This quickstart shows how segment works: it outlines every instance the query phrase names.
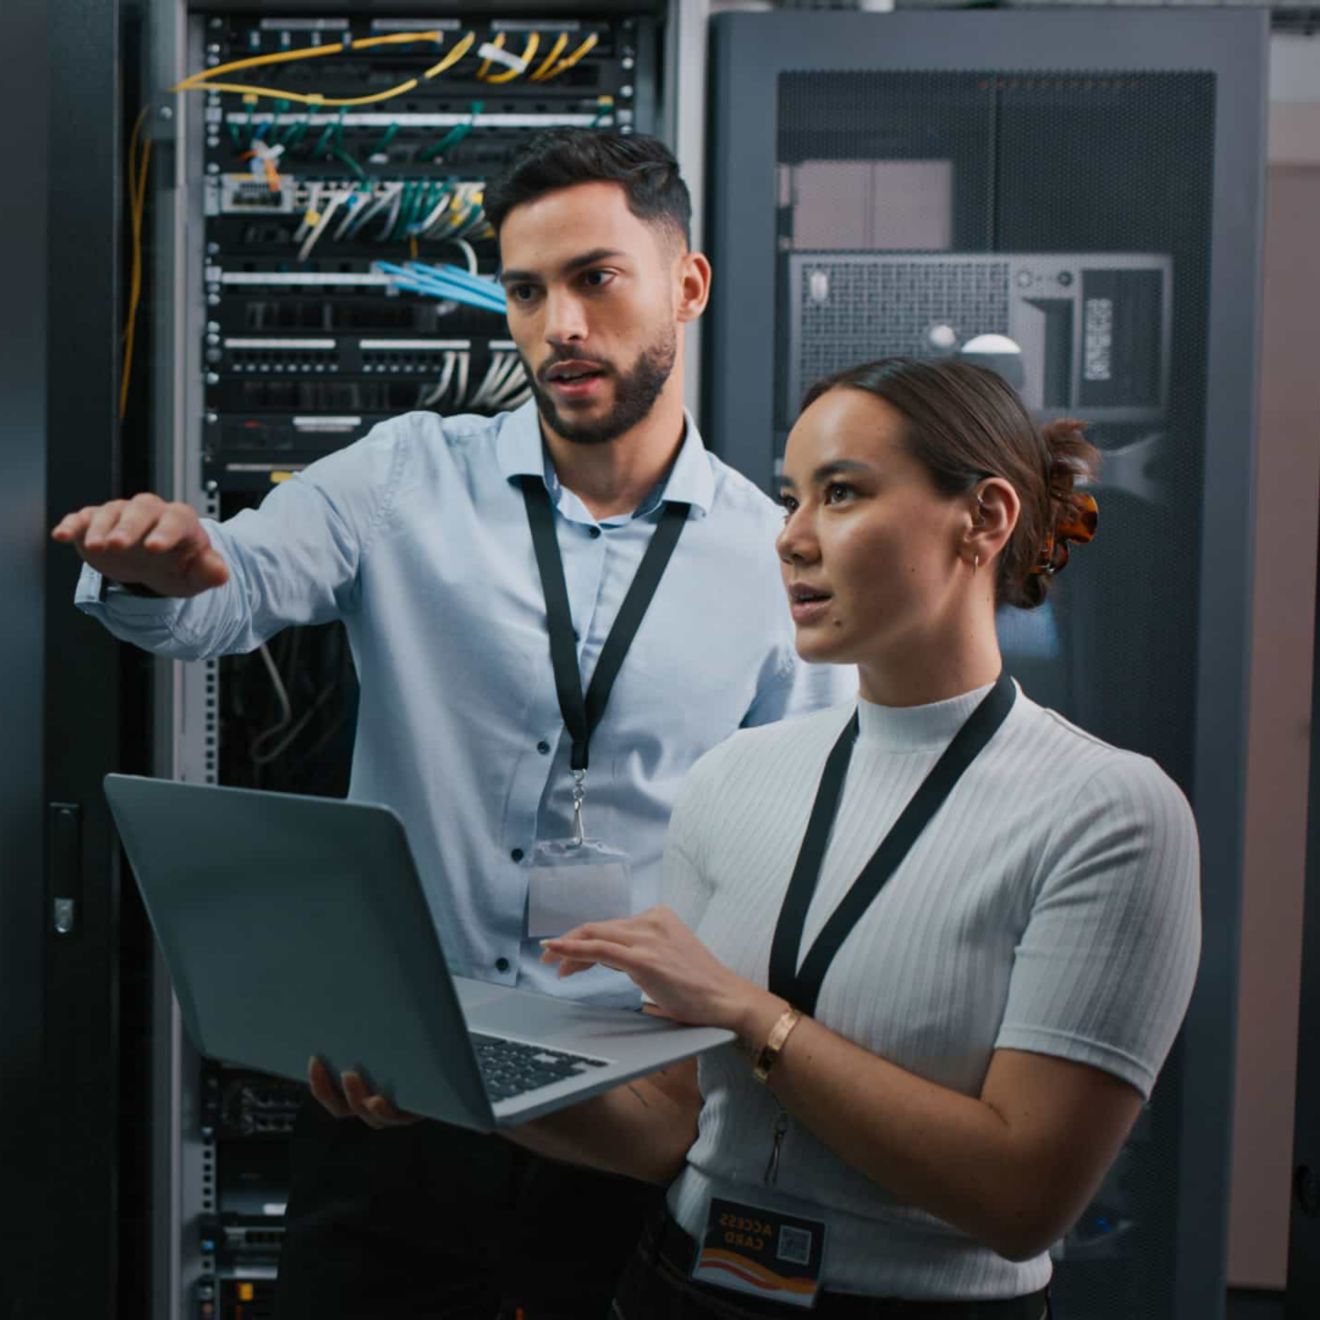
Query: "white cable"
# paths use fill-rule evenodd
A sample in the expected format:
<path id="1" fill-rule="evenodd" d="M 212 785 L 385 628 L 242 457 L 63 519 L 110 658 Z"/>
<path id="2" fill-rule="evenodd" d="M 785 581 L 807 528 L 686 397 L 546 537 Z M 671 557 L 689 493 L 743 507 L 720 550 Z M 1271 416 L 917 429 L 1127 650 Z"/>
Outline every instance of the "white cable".
<path id="1" fill-rule="evenodd" d="M 369 219 L 381 210 L 402 187 L 402 183 L 386 185 L 378 195 L 372 199 L 366 207 L 358 211 L 341 225 L 340 232 L 344 230 L 347 225 L 352 224 L 353 235 L 357 233 L 365 226 Z M 337 231 L 336 238 L 341 235 Z"/>
<path id="2" fill-rule="evenodd" d="M 445 191 L 438 202 L 418 226 L 418 233 L 425 237 L 433 225 L 437 223 L 451 203 L 453 196 L 451 192 Z"/>
<path id="3" fill-rule="evenodd" d="M 485 405 L 489 407 L 497 407 L 498 400 L 506 392 L 511 377 L 518 371 L 519 359 L 515 353 L 500 354 L 497 359 L 484 396 Z"/>
<path id="4" fill-rule="evenodd" d="M 457 355 L 458 384 L 455 397 L 455 406 L 467 406 L 466 399 L 469 381 L 470 355 L 469 351 L 460 351 Z"/>
<path id="5" fill-rule="evenodd" d="M 255 764 L 263 764 L 260 759 L 261 749 L 269 740 L 284 731 L 292 719 L 293 713 L 289 697 L 281 676 L 267 645 L 263 643 L 258 649 L 261 658 L 271 680 L 281 712 L 279 719 L 275 724 L 254 737 L 250 745 L 250 754 Z"/>
<path id="6" fill-rule="evenodd" d="M 350 190 L 338 193 L 328 202 L 315 227 L 307 236 L 297 255 L 297 260 L 301 262 L 306 260 L 315 245 L 328 226 L 331 219 L 339 206 L 349 195 Z"/>
<path id="7" fill-rule="evenodd" d="M 502 395 L 507 392 L 510 382 L 517 372 L 520 361 L 515 353 L 510 353 L 505 356 L 500 369 L 496 377 L 491 383 L 487 400 L 493 403 Z"/>
<path id="8" fill-rule="evenodd" d="M 456 354 L 450 351 L 445 354 L 445 362 L 438 382 L 435 386 L 420 402 L 419 406 L 428 407 L 440 402 L 448 389 L 454 375 Z"/>
<path id="9" fill-rule="evenodd" d="M 282 712 L 279 723 L 261 736 L 277 731 L 292 719 L 292 707 L 282 678 L 267 645 L 263 642 L 258 649 L 262 660 L 268 672 Z"/>
<path id="10" fill-rule="evenodd" d="M 471 400 L 471 407 L 479 408 L 484 406 L 494 378 L 498 368 L 502 363 L 502 355 L 493 355 L 488 366 L 484 378 Z"/>
<path id="11" fill-rule="evenodd" d="M 302 732 L 317 711 L 336 690 L 336 685 L 332 684 L 324 688 L 311 705 L 272 749 L 258 754 L 254 749 L 252 759 L 256 765 L 265 765 L 282 755 Z"/>
<path id="12" fill-rule="evenodd" d="M 344 237 L 348 228 L 372 202 L 370 190 L 362 194 L 360 202 L 354 202 L 359 193 L 359 185 L 354 184 L 349 192 L 347 201 L 354 204 L 348 206 L 346 214 L 331 237 L 336 241 Z"/>
<path id="13" fill-rule="evenodd" d="M 525 369 L 520 359 L 515 359 L 515 369 L 510 372 L 502 386 L 496 391 L 492 398 L 492 405 L 496 407 L 510 406 L 513 399 L 528 391 L 528 381 Z"/>
<path id="14" fill-rule="evenodd" d="M 457 246 L 463 251 L 467 266 L 468 272 L 474 276 L 478 274 L 478 260 L 475 250 L 472 245 L 460 238 L 451 238 L 447 241 Z"/>
<path id="15" fill-rule="evenodd" d="M 392 233 L 398 218 L 402 203 L 404 184 L 400 183 L 393 199 L 393 203 L 388 212 L 386 222 L 378 234 L 378 241 L 383 241 Z"/>
<path id="16" fill-rule="evenodd" d="M 355 235 L 382 207 L 387 206 L 395 194 L 403 192 L 403 183 L 388 183 L 380 191 L 378 197 L 371 198 L 371 203 L 363 210 L 358 213 L 352 224 L 352 231 Z"/>
<path id="17" fill-rule="evenodd" d="M 293 235 L 293 242 L 300 242 L 313 227 L 307 216 L 317 212 L 323 188 L 319 183 L 314 183 L 309 186 L 308 201 L 303 214 L 303 220 Z"/>

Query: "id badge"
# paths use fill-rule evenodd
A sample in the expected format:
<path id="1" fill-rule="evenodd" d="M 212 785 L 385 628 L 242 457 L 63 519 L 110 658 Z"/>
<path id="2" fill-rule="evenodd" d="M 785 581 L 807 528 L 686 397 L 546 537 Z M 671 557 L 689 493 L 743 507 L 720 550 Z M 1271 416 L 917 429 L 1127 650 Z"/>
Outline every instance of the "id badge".
<path id="1" fill-rule="evenodd" d="M 632 916 L 629 858 L 627 854 L 594 840 L 567 840 L 544 841 L 536 845 L 529 876 L 527 937 L 534 939 L 557 937 L 585 923 Z"/>
<path id="2" fill-rule="evenodd" d="M 815 1306 L 822 1264 L 825 1223 L 718 1198 L 712 1198 L 700 1250 L 693 1268 L 692 1279 L 719 1287 L 809 1309 Z"/>

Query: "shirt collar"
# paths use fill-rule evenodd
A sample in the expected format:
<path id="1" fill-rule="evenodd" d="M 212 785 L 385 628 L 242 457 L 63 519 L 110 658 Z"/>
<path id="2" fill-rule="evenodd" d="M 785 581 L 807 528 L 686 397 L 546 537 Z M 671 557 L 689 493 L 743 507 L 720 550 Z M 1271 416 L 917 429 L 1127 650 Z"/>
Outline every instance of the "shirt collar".
<path id="1" fill-rule="evenodd" d="M 663 485 L 644 500 L 637 513 L 647 513 L 662 501 L 687 503 L 704 514 L 709 513 L 714 497 L 715 476 L 695 421 L 685 410 L 685 431 L 683 443 Z M 535 401 L 530 401 L 503 418 L 496 439 L 497 460 L 502 476 L 510 482 L 524 476 L 543 476 L 553 495 L 558 485 L 543 444 Z"/>

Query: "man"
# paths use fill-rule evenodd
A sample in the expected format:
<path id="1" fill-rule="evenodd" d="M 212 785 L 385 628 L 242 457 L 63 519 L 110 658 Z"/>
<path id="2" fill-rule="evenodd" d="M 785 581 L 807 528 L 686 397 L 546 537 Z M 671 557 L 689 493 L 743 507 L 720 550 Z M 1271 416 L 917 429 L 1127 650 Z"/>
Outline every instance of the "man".
<path id="1" fill-rule="evenodd" d="M 149 494 L 70 514 L 53 532 L 87 560 L 77 602 L 123 639 L 181 658 L 250 650 L 286 624 L 344 620 L 362 686 L 350 797 L 388 803 L 403 817 L 449 958 L 466 975 L 621 1004 L 637 1002 L 624 977 L 604 969 L 562 982 L 539 960 L 538 889 L 557 842 L 584 833 L 629 859 L 633 912 L 654 902 L 667 815 L 688 766 L 742 724 L 769 722 L 848 696 L 853 674 L 798 662 L 773 548 L 779 512 L 753 485 L 707 454 L 682 405 L 683 327 L 701 314 L 709 294 L 710 264 L 688 247 L 689 200 L 672 155 L 654 139 L 563 130 L 532 142 L 486 199 L 499 238 L 510 329 L 534 386 L 535 402 L 498 418 L 404 415 L 275 489 L 262 506 L 220 526 Z M 606 1314 L 615 1279 L 657 1194 L 653 1188 L 545 1161 L 511 1145 L 429 1122 L 389 1129 L 351 1116 L 362 1083 L 351 1076 L 302 1112 L 293 1141 L 293 1174 L 279 1297 L 280 1317 L 425 1316 L 585 1320 Z M 587 692 L 626 594 L 650 572 L 654 589 L 594 730 L 565 680 L 565 645 Z"/>

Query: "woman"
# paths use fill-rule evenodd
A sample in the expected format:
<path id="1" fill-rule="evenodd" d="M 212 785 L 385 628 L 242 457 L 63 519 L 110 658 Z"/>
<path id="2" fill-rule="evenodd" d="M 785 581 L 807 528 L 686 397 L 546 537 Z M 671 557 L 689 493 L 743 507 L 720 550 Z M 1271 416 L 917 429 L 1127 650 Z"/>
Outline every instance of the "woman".
<path id="1" fill-rule="evenodd" d="M 614 1311 L 621 1320 L 787 1315 L 790 1303 L 830 1316 L 1038 1319 L 1047 1312 L 1048 1250 L 1085 1207 L 1147 1098 L 1188 1004 L 1199 950 L 1197 842 L 1189 807 L 1152 761 L 1105 745 L 1033 702 L 1004 675 L 994 627 L 997 605 L 1039 606 L 1067 558 L 1067 540 L 1089 539 L 1095 504 L 1075 487 L 1095 456 L 1074 422 L 1037 430 L 1000 377 L 964 363 L 885 360 L 841 373 L 814 388 L 787 444 L 782 491 L 786 517 L 778 548 L 803 657 L 859 666 L 858 705 L 739 734 L 697 763 L 673 816 L 663 906 L 628 920 L 593 923 L 546 943 L 565 976 L 600 962 L 627 972 L 665 1016 L 732 1029 L 743 1044 L 528 1126 L 519 1137 L 547 1152 L 672 1184 L 668 1220 L 646 1236 L 621 1284 Z M 375 1096 L 358 1111 L 388 1122 L 388 1102 Z"/>

